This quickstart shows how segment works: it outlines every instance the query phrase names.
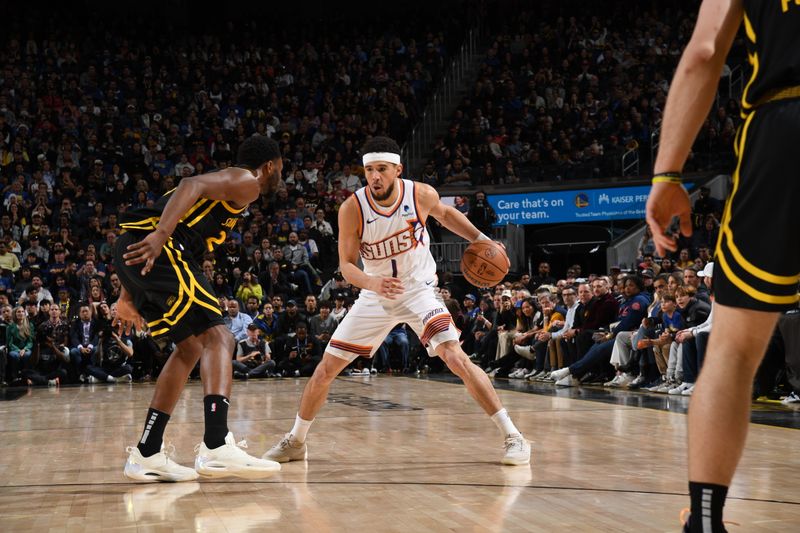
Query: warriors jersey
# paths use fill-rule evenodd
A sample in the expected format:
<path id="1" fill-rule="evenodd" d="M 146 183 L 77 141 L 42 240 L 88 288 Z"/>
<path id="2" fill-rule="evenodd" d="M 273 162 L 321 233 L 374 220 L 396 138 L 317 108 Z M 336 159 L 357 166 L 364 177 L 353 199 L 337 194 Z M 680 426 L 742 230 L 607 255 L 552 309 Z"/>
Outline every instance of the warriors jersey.
<path id="1" fill-rule="evenodd" d="M 205 252 L 214 251 L 218 246 L 226 241 L 228 233 L 236 226 L 239 216 L 246 208 L 236 209 L 227 202 L 200 198 L 195 203 L 180 220 L 172 236 L 180 242 L 184 250 L 190 254 L 196 261 L 201 261 Z M 166 205 L 175 190 L 174 188 L 161 197 L 153 206 L 136 209 L 124 214 L 120 226 L 124 229 L 130 231 L 134 230 L 151 231 L 155 229 Z"/>
<path id="2" fill-rule="evenodd" d="M 399 190 L 398 198 L 391 207 L 378 206 L 367 187 L 356 190 L 355 197 L 361 219 L 358 231 L 361 240 L 360 253 L 366 273 L 379 276 L 391 276 L 406 280 L 428 283 L 435 280 L 436 264 L 430 252 L 429 236 L 420 214 L 417 199 L 417 184 L 411 180 L 397 179 L 394 184 Z"/>
<path id="3" fill-rule="evenodd" d="M 783 312 L 797 307 L 800 296 L 797 289 L 800 278 L 800 249 L 797 245 L 796 221 L 797 205 L 800 200 L 800 181 L 794 178 L 800 163 L 796 140 L 800 135 L 800 54 L 795 47 L 800 26 L 800 2 L 796 0 L 744 0 L 744 28 L 752 72 L 742 97 L 742 109 L 745 120 L 739 130 L 736 144 L 737 162 L 732 175 L 733 185 L 725 207 L 715 253 L 714 286 L 715 303 L 727 306 L 769 312 Z M 764 250 L 780 250 L 782 253 L 764 253 Z"/>
<path id="4" fill-rule="evenodd" d="M 792 87 L 800 86 L 800 50 L 794 47 L 797 42 L 800 29 L 800 3 L 789 0 L 744 0 L 744 24 L 749 61 L 752 67 L 752 72 L 742 96 L 742 111 L 749 111 L 761 101 L 770 97 L 776 91 Z"/>

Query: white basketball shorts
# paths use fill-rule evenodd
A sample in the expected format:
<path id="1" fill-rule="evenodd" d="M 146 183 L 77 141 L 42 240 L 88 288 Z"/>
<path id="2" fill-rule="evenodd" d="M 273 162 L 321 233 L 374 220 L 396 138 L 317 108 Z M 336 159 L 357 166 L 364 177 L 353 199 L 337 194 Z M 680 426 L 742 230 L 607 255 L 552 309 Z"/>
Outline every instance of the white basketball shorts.
<path id="1" fill-rule="evenodd" d="M 399 323 L 406 323 L 413 329 L 431 355 L 435 355 L 434 351 L 438 345 L 447 341 L 458 341 L 460 335 L 444 303 L 432 285 L 415 283 L 396 299 L 392 300 L 381 297 L 373 291 L 362 291 L 351 309 L 337 328 L 329 341 L 326 351 L 345 360 L 352 361 L 360 356 L 371 357 L 379 348 L 390 331 Z"/>

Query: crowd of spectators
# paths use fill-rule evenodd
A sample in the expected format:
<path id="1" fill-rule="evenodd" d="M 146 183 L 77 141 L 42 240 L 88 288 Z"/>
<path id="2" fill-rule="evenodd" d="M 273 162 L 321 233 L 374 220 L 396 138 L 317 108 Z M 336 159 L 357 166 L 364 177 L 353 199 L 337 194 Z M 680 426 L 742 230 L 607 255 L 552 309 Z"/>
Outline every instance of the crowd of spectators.
<path id="1" fill-rule="evenodd" d="M 713 320 L 711 289 L 715 263 L 697 261 L 680 267 L 670 258 L 641 263 L 636 269 L 624 272 L 615 266 L 608 275 L 582 274 L 579 265 L 571 266 L 563 279 L 552 278 L 549 263 L 540 262 L 537 276 L 524 275 L 517 281 L 504 283 L 490 291 L 465 294 L 456 323 L 462 330 L 462 343 L 474 362 L 484 368 L 490 377 L 526 380 L 570 387 L 584 384 L 685 396 L 690 396 L 704 359 Z M 800 332 L 800 309 L 783 315 L 756 380 L 753 396 L 784 397 L 783 403 L 800 403 L 797 392 L 800 363 L 797 358 L 797 339 Z"/>
<path id="2" fill-rule="evenodd" d="M 141 14 L 125 17 L 55 8 L 24 7 L 6 24 L 0 56 L 0 305 L 10 307 L 2 323 L 9 328 L 0 381 L 59 384 L 65 381 L 112 381 L 152 375 L 170 346 L 154 344 L 144 331 L 128 339 L 112 326 L 114 306 L 121 287 L 111 260 L 120 215 L 128 209 L 149 205 L 183 178 L 229 167 L 240 142 L 256 132 L 277 139 L 285 159 L 283 180 L 277 195 L 251 207 L 216 254 L 209 254 L 201 267 L 230 314 L 234 303 L 254 318 L 277 297 L 287 306 L 274 317 L 291 316 L 292 303 L 325 293 L 332 316 L 343 318 L 347 301 L 331 291 L 342 283 L 330 278 L 336 264 L 337 207 L 361 185 L 363 174 L 358 147 L 370 135 L 388 135 L 402 142 L 440 80 L 443 66 L 464 32 L 463 17 L 447 2 L 416 13 L 396 14 L 396 24 L 386 27 L 365 27 L 356 32 L 331 31 L 329 23 L 343 24 L 358 10 L 346 9 L 322 22 L 310 17 L 299 31 L 243 15 L 222 25 L 203 17 L 202 36 L 178 19 L 157 26 Z M 308 336 L 309 348 L 295 351 L 316 355 L 332 326 L 328 319 Z M 291 321 L 275 339 L 303 338 L 299 321 Z M 237 357 L 239 363 L 252 366 L 251 341 Z M 267 373 L 301 371 L 307 368 L 266 368 Z M 130 346 L 143 361 L 131 367 Z M 303 313 L 305 327 L 320 316 Z M 348 287 L 341 295 L 354 296 Z"/>
<path id="3" fill-rule="evenodd" d="M 680 55 L 693 30 L 696 5 L 637 5 L 636 10 L 623 3 L 541 2 L 515 7 L 500 31 L 493 34 L 493 42 L 481 64 L 478 78 L 451 118 L 448 133 L 438 138 L 421 177 L 430 184 L 477 185 L 506 184 L 546 180 L 589 179 L 623 175 L 622 156 L 628 149 L 638 149 L 639 171 L 645 175 L 651 167 L 651 135 L 659 129 L 670 81 Z M 723 164 L 731 160 L 733 139 L 740 119 L 737 97 L 729 97 L 726 78 L 723 82 L 722 98 L 718 99 L 696 142 L 686 170 Z M 744 63 L 737 44 L 729 61 L 734 66 Z"/>

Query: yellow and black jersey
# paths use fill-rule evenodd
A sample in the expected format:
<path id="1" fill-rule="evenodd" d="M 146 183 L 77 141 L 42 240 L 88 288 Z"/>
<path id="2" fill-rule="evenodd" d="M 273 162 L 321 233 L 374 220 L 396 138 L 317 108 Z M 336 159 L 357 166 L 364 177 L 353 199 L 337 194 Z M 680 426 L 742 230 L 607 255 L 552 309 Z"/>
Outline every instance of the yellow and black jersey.
<path id="1" fill-rule="evenodd" d="M 753 70 L 742 96 L 742 108 L 745 113 L 775 96 L 780 90 L 787 90 L 800 86 L 800 47 L 795 51 L 794 44 L 800 41 L 800 0 L 744 0 L 744 25 L 749 61 Z M 800 96 L 799 91 L 791 97 Z"/>
<path id="2" fill-rule="evenodd" d="M 768 312 L 781 312 L 796 308 L 800 299 L 800 254 L 794 222 L 800 197 L 800 181 L 794 179 L 800 160 L 795 141 L 800 135 L 800 54 L 793 47 L 800 29 L 800 0 L 744 0 L 744 27 L 752 72 L 742 97 L 742 109 L 745 120 L 739 131 L 735 147 L 737 162 L 733 172 L 733 186 L 725 207 L 714 258 L 713 289 L 716 303 L 726 306 Z M 764 253 L 764 250 L 780 250 L 780 253 Z"/>
<path id="3" fill-rule="evenodd" d="M 181 219 L 175 230 L 173 235 L 194 258 L 199 261 L 205 252 L 214 251 L 218 246 L 226 241 L 228 234 L 236 225 L 239 217 L 246 208 L 235 208 L 227 202 L 202 198 L 193 205 Z M 151 231 L 155 229 L 166 205 L 175 189 L 173 189 L 162 196 L 153 206 L 135 209 L 123 215 L 120 227 L 127 231 Z"/>

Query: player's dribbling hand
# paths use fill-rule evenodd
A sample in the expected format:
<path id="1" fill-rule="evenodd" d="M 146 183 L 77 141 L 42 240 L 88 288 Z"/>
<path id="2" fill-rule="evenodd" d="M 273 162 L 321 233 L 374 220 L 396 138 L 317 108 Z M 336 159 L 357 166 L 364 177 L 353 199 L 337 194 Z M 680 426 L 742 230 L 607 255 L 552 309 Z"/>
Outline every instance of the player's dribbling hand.
<path id="1" fill-rule="evenodd" d="M 126 265 L 130 266 L 142 263 L 146 263 L 141 272 L 144 277 L 152 268 L 156 259 L 160 254 L 162 249 L 169 237 L 157 230 L 148 234 L 142 241 L 132 244 L 127 247 L 127 252 L 123 256 Z"/>
<path id="2" fill-rule="evenodd" d="M 507 249 L 503 243 L 499 241 L 493 241 L 495 242 L 501 246 L 502 248 L 506 253 L 506 258 L 508 265 L 509 269 L 511 267 L 511 263 L 507 253 Z"/>
<path id="3" fill-rule="evenodd" d="M 688 193 L 682 185 L 673 183 L 653 183 L 646 205 L 646 219 L 652 233 L 652 237 L 658 254 L 663 257 L 667 250 L 674 251 L 678 248 L 676 236 L 665 234 L 674 216 L 680 217 L 680 233 L 688 238 L 692 235 L 691 212 L 691 207 Z"/>
<path id="4" fill-rule="evenodd" d="M 400 279 L 395 277 L 379 277 L 373 279 L 373 287 L 370 289 L 383 297 L 393 300 L 404 292 L 404 287 Z"/>

